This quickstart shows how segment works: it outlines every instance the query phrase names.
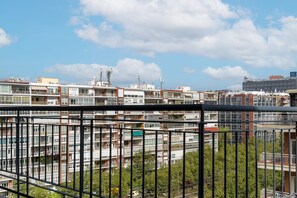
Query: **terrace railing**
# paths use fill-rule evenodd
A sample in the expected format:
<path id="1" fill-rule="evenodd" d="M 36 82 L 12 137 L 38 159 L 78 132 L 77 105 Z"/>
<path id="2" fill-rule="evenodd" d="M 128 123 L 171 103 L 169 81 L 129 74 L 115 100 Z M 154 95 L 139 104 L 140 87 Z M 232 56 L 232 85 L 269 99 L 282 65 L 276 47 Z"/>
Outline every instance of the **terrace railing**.
<path id="1" fill-rule="evenodd" d="M 0 183 L 1 193 L 6 196 L 23 197 L 36 197 L 39 192 L 48 192 L 50 196 L 85 197 L 220 197 L 244 197 L 295 196 L 297 187 L 296 176 L 296 168 L 297 138 L 296 134 L 297 108 L 231 106 L 209 105 L 127 105 L 125 106 L 73 106 L 69 107 L 49 106 L 14 107 L 10 106 L 0 108 Z M 174 119 L 167 119 L 169 114 L 175 111 L 179 114 L 197 113 L 197 119 L 186 119 L 187 116 L 178 116 Z M 266 120 L 252 114 L 261 112 L 272 113 L 275 119 Z M 150 112 L 159 112 L 162 119 L 148 120 Z M 218 117 L 212 115 L 212 119 L 204 120 L 206 112 L 218 112 Z M 131 112 L 143 112 L 137 119 L 131 118 Z M 107 115 L 95 112 L 110 112 L 116 112 Z M 152 123 L 153 128 L 149 128 L 144 123 Z M 236 119 L 228 120 L 232 115 L 236 114 Z M 54 114 L 46 112 L 58 112 Z"/>

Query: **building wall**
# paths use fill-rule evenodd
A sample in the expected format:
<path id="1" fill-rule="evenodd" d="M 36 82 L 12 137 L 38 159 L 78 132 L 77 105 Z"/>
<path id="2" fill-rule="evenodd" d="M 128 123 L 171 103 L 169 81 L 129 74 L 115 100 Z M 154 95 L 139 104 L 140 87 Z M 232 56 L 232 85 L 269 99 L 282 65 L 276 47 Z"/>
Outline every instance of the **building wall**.
<path id="1" fill-rule="evenodd" d="M 276 122 L 280 119 L 280 115 L 276 113 L 270 113 L 240 112 L 219 112 L 219 127 L 225 127 L 229 129 L 233 132 L 233 142 L 236 142 L 235 133 L 242 131 L 238 137 L 238 141 L 245 142 L 246 138 L 247 130 L 249 133 L 249 137 L 254 136 L 254 132 L 255 130 L 259 131 L 260 129 L 257 128 L 257 124 L 253 121 L 276 121 Z M 288 106 L 288 101 L 289 95 L 285 93 L 273 93 L 273 94 L 261 92 L 247 92 L 243 91 L 241 92 L 223 92 L 219 93 L 218 99 L 219 105 L 238 105 L 247 106 L 245 105 L 252 106 Z M 266 141 L 272 141 L 273 137 L 268 137 Z M 228 122 L 231 120 L 233 123 Z M 244 121 L 247 121 L 247 125 Z M 261 136 L 258 138 L 262 138 Z"/>
<path id="2" fill-rule="evenodd" d="M 295 78 L 284 78 L 286 79 L 270 80 L 249 80 L 245 81 L 242 83 L 242 87 L 243 91 L 261 91 L 273 93 L 276 92 L 284 92 L 287 90 L 292 89 L 296 89 L 297 87 L 297 79 Z"/>
<path id="3" fill-rule="evenodd" d="M 72 106 L 95 105 L 116 105 L 139 104 L 197 104 L 209 101 L 216 103 L 216 92 L 208 92 L 205 98 L 203 92 L 191 91 L 190 88 L 179 90 L 170 90 L 146 89 L 135 89 L 110 87 L 93 85 L 69 85 L 53 84 L 59 82 L 52 79 L 46 79 L 42 78 L 38 83 L 20 82 L 0 82 L 0 105 L 9 106 L 23 105 Z M 147 130 L 146 139 L 148 143 L 154 140 L 154 136 L 149 134 L 148 129 L 161 130 L 165 128 L 169 130 L 188 131 L 194 131 L 198 129 L 197 124 L 200 118 L 199 113 L 195 111 L 187 112 L 183 111 L 166 113 L 162 112 L 153 112 L 104 111 L 100 112 L 85 112 L 84 117 L 92 119 L 95 118 L 94 124 L 97 128 L 94 131 L 94 156 L 98 156 L 99 148 L 102 147 L 103 156 L 107 160 L 102 160 L 103 168 L 108 168 L 108 146 L 111 133 L 111 140 L 114 158 L 113 157 L 111 166 L 115 167 L 119 165 L 119 131 L 115 128 L 125 127 L 129 130 L 123 131 L 124 139 L 123 143 L 124 147 L 123 152 L 124 166 L 128 164 L 131 156 L 130 149 L 133 143 L 135 149 L 143 144 L 142 137 L 135 137 L 133 142 L 128 138 L 127 134 L 135 132 L 134 129 Z M 79 123 L 78 119 L 80 115 L 76 112 L 46 112 L 32 111 L 28 116 L 60 116 L 61 120 L 46 119 L 34 120 L 45 122 L 49 124 L 57 123 L 66 125 L 62 135 L 57 134 L 52 136 L 55 142 L 54 147 L 54 153 L 59 153 L 55 146 L 60 144 L 64 151 L 61 153 L 61 159 L 67 158 L 72 159 L 76 156 L 76 160 L 79 155 L 73 151 L 66 153 L 67 141 L 67 133 L 69 138 L 69 143 L 74 143 L 74 129 Z M 168 147 L 168 134 L 163 134 L 158 142 L 159 148 L 158 154 L 160 163 L 166 163 L 168 160 L 168 153 L 166 147 Z M 166 125 L 152 123 L 148 125 L 143 124 L 143 121 L 156 118 L 160 119 L 174 119 L 178 121 L 192 122 L 194 123 L 182 123 L 178 125 Z M 188 133 L 186 144 L 197 151 L 198 139 L 193 133 Z M 174 136 L 175 140 L 175 145 L 182 150 L 182 132 L 178 135 Z M 217 122 L 217 112 L 207 112 L 208 121 Z M 89 130 L 85 131 L 84 142 L 89 143 L 91 134 Z M 32 149 L 33 143 L 32 138 L 29 138 L 30 156 L 36 151 Z M 175 150 L 173 154 L 176 154 L 173 160 L 177 160 L 181 158 L 179 150 Z M 90 146 L 86 144 L 85 149 L 85 156 L 87 158 L 90 151 Z M 216 131 L 217 124 L 206 126 L 206 130 L 210 129 Z M 103 142 L 100 142 L 100 131 L 97 127 L 104 127 L 102 131 L 102 136 Z M 210 135 L 204 139 L 208 144 L 212 144 Z M 40 149 L 46 153 L 53 150 L 47 146 L 48 151 L 44 148 Z M 110 120 L 125 119 L 127 120 L 122 122 L 111 121 Z M 76 135 L 78 140 L 80 129 L 76 128 Z M 94 166 L 99 165 L 99 159 L 94 160 Z M 66 161 L 62 160 L 61 167 L 66 167 Z M 89 167 L 90 159 L 86 159 L 85 164 Z M 134 119 L 140 121 L 135 123 L 128 121 Z M 54 175 L 54 181 L 57 181 L 58 173 Z M 110 126 L 115 129 L 111 131 L 106 126 Z M 67 172 L 74 171 L 72 166 Z M 65 172 L 59 176 L 65 178 Z M 35 168 L 35 175 L 40 171 Z M 35 145 L 39 143 L 35 137 Z M 216 149 L 218 144 L 216 135 Z M 42 139 L 46 136 L 43 132 Z M 76 152 L 80 149 L 76 147 Z M 52 135 L 48 132 L 47 136 Z M 35 132 L 38 133 L 38 127 Z M 54 169 L 58 169 L 57 165 Z"/>
<path id="4" fill-rule="evenodd" d="M 285 179 L 284 180 L 284 192 L 292 193 L 294 192 L 294 188 L 292 188 L 292 185 L 294 178 L 295 180 L 296 174 L 295 172 L 291 172 L 291 184 L 290 181 L 290 177 L 289 172 L 286 171 L 284 175 Z"/>
<path id="5" fill-rule="evenodd" d="M 40 77 L 39 79 L 38 77 L 37 83 L 44 84 L 58 84 L 59 82 L 60 81 L 56 78 L 48 78 Z"/>

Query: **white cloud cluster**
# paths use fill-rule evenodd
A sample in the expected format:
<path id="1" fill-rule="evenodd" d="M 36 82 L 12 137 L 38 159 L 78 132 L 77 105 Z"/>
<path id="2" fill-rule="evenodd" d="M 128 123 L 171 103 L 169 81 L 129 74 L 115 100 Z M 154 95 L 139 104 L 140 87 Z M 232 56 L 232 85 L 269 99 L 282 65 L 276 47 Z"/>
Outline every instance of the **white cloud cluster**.
<path id="1" fill-rule="evenodd" d="M 297 40 L 294 38 L 297 33 L 297 20 L 294 16 L 284 17 L 279 20 L 276 27 L 263 28 L 257 27 L 253 21 L 247 16 L 242 17 L 242 10 L 233 8 L 220 0 L 178 0 L 174 1 L 170 0 L 99 0 L 81 0 L 82 13 L 86 16 L 91 16 L 88 21 L 78 25 L 75 31 L 80 38 L 92 41 L 100 45 L 114 48 L 123 47 L 131 48 L 147 54 L 170 52 L 179 52 L 195 54 L 215 58 L 225 58 L 238 60 L 250 65 L 259 66 L 282 67 L 292 67 L 296 65 Z M 92 20 L 95 15 L 104 20 L 101 24 L 97 24 Z"/>
<path id="2" fill-rule="evenodd" d="M 2 29 L 0 27 L 0 47 L 2 47 L 6 45 L 9 45 L 12 41 L 8 34 Z"/>
<path id="3" fill-rule="evenodd" d="M 233 66 L 235 67 L 229 66 L 223 66 L 225 67 L 218 68 L 208 67 L 201 71 L 204 73 L 215 79 L 222 80 L 227 80 L 225 79 L 234 80 L 238 79 L 242 80 L 244 77 L 244 76 L 248 77 L 252 77 L 250 74 L 241 67 L 239 66 Z"/>
<path id="4" fill-rule="evenodd" d="M 158 80 L 161 76 L 161 70 L 159 66 L 153 63 L 145 63 L 141 60 L 125 58 L 118 61 L 115 66 L 109 66 L 113 71 L 111 79 L 113 83 L 131 83 L 137 81 L 137 76 L 139 75 L 142 81 L 149 83 Z M 46 68 L 46 72 L 58 74 L 65 76 L 71 77 L 75 80 L 83 81 L 87 81 L 92 80 L 93 76 L 97 76 L 101 68 L 105 69 L 108 66 L 99 64 L 59 64 Z"/>

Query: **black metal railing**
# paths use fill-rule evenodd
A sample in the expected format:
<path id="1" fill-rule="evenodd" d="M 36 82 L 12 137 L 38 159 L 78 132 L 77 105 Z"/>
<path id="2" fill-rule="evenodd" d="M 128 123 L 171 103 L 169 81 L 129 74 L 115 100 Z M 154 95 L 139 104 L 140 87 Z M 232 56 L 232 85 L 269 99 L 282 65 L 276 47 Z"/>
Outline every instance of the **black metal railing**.
<path id="1" fill-rule="evenodd" d="M 202 105 L 129 105 L 125 106 L 85 106 L 63 107 L 38 106 L 26 107 L 0 107 L 0 181 L 1 195 L 19 197 L 38 197 L 41 193 L 51 197 L 194 197 L 294 197 L 297 189 L 296 174 L 296 155 L 297 151 L 296 116 L 297 108 L 258 107 L 236 106 Z M 140 112 L 137 117 L 131 117 L 131 112 Z M 115 112 L 110 114 L 97 113 L 97 112 Z M 174 116 L 174 112 L 178 112 L 178 116 Z M 209 113 L 213 114 L 210 120 Z"/>

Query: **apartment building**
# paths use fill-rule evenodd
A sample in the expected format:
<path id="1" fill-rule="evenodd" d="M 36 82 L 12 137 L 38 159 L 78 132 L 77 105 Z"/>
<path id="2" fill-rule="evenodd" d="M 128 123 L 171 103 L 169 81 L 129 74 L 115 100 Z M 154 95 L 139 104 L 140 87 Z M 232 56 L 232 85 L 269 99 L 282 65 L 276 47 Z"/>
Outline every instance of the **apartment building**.
<path id="1" fill-rule="evenodd" d="M 292 114 L 293 115 L 284 115 L 286 122 L 287 120 L 287 125 L 282 128 L 289 128 L 286 130 L 282 130 L 283 134 L 281 139 L 282 141 L 282 152 L 280 153 L 271 154 L 267 153 L 266 156 L 262 154 L 259 160 L 258 167 L 263 169 L 265 166 L 265 158 L 266 160 L 266 168 L 269 170 L 283 171 L 283 191 L 288 194 L 292 195 L 292 193 L 296 196 L 294 192 L 296 192 L 296 184 L 297 180 L 296 175 L 296 121 L 296 115 Z M 297 89 L 293 89 L 286 92 L 290 94 L 290 107 L 296 107 L 297 105 L 296 101 L 297 95 Z M 274 161 L 275 165 L 272 164 Z M 274 189 L 275 191 L 278 189 Z"/>
<path id="2" fill-rule="evenodd" d="M 296 197 L 295 193 L 296 191 L 296 156 L 296 114 L 294 113 L 282 114 L 282 130 L 279 138 L 278 139 L 281 143 L 280 147 L 281 147 L 280 151 L 273 153 L 261 153 L 258 163 L 258 169 L 265 169 L 276 172 L 281 173 L 281 187 L 279 186 L 274 189 L 271 187 L 271 191 L 266 193 L 271 195 L 269 196 L 290 197 Z M 290 97 L 290 107 L 296 107 L 297 105 L 296 101 L 297 95 L 297 89 L 286 90 Z M 263 193 L 263 197 L 265 197 L 265 193 Z"/>
<path id="3" fill-rule="evenodd" d="M 259 113 L 251 112 L 219 112 L 219 127 L 226 128 L 234 132 L 231 142 L 245 142 L 246 138 L 247 131 L 250 137 L 254 137 L 254 132 L 257 131 L 258 136 L 260 139 L 264 139 L 264 134 L 265 126 L 262 124 L 258 124 L 257 121 L 262 121 L 260 122 L 268 121 L 267 124 L 272 125 L 276 122 L 283 118 L 283 116 L 275 111 L 274 113 L 268 112 L 263 112 Z M 254 91 L 252 92 L 245 91 L 239 92 L 231 92 L 225 91 L 219 93 L 218 100 L 219 105 L 230 105 L 253 106 L 275 106 L 284 107 L 289 106 L 289 94 L 285 93 L 270 93 Z M 273 137 L 271 135 L 266 137 L 266 141 L 272 141 Z M 237 141 L 235 136 L 237 132 Z"/>
<path id="4" fill-rule="evenodd" d="M 155 151 L 156 131 L 160 131 L 157 135 L 158 161 L 159 165 L 168 163 L 168 143 L 172 144 L 171 155 L 171 161 L 180 160 L 183 154 L 183 131 L 190 131 L 197 132 L 200 112 L 192 111 L 174 111 L 170 112 L 140 111 L 91 111 L 84 113 L 84 162 L 85 168 L 89 169 L 91 165 L 95 168 L 109 169 L 119 167 L 120 157 L 124 166 L 129 165 L 132 155 L 141 150 L 143 143 L 146 147 L 146 151 Z M 175 90 L 160 90 L 151 85 L 132 86 L 127 88 L 113 87 L 110 82 L 105 82 L 93 80 L 89 85 L 60 84 L 57 78 L 39 78 L 36 83 L 29 82 L 18 79 L 13 78 L 6 80 L 0 81 L 0 106 L 77 106 L 110 105 L 177 104 L 187 104 L 216 103 L 217 93 L 213 92 L 201 92 L 193 91 L 188 87 L 180 87 Z M 47 179 L 61 183 L 72 178 L 68 175 L 79 170 L 79 156 L 80 129 L 80 112 L 39 111 L 21 112 L 26 115 L 35 123 L 30 137 L 21 140 L 29 144 L 29 151 L 21 147 L 21 153 L 28 153 L 30 157 L 28 163 L 33 174 L 38 174 L 42 177 L 44 172 L 54 174 L 48 174 Z M 11 154 L 11 158 L 2 162 L 4 167 L 15 167 L 15 145 L 12 140 L 16 137 L 12 131 L 5 131 L 5 127 L 1 126 L 2 134 L 11 139 L 10 144 L 3 144 L 1 149 L 6 155 Z M 207 132 L 205 138 L 206 144 L 213 144 L 211 131 L 217 131 L 218 112 L 205 112 L 206 124 L 205 128 Z M 196 151 L 198 147 L 198 134 L 192 133 L 187 133 L 186 140 L 186 151 Z M 0 119 L 8 123 L 13 121 L 8 115 L 15 115 L 16 112 L 1 112 Z M 53 154 L 60 163 L 52 163 L 46 166 L 42 163 L 40 159 L 51 161 L 47 156 Z M 57 123 L 58 130 L 54 130 L 53 125 L 48 125 Z M 119 144 L 123 145 L 123 153 L 120 153 Z M 217 149 L 218 142 L 216 136 L 214 144 Z M 163 123 L 159 120 L 173 121 L 170 123 Z M 120 143 L 120 132 L 124 137 Z M 143 142 L 143 133 L 145 133 L 145 142 Z M 91 130 L 90 125 L 94 126 L 94 131 Z M 91 149 L 93 153 L 93 159 L 90 154 Z M 133 145 L 133 153 L 130 152 Z"/>
<path id="5" fill-rule="evenodd" d="M 274 92 L 286 92 L 286 90 L 292 89 L 296 89 L 297 87 L 297 72 L 290 72 L 290 76 L 289 77 L 285 77 L 280 75 L 273 75 L 271 76 L 267 79 L 252 79 L 245 77 L 242 86 L 243 91 L 261 91 L 273 93 Z"/>

